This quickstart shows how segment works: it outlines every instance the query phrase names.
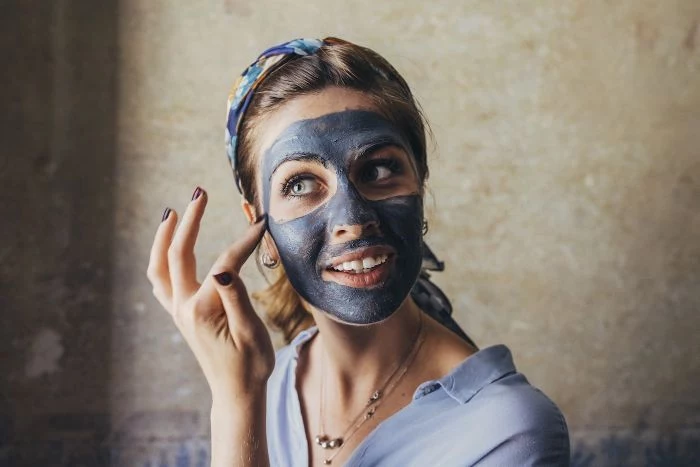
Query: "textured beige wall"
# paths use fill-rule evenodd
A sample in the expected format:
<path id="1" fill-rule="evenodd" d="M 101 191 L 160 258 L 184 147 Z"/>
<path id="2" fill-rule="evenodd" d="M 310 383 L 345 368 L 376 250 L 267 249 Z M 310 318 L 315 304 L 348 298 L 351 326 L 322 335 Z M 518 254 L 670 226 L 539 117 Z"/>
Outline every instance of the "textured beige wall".
<path id="1" fill-rule="evenodd" d="M 700 295 L 700 5 L 695 0 L 652 1 L 422 2 L 344 2 L 306 1 L 292 7 L 283 2 L 146 2 L 122 1 L 118 177 L 116 282 L 125 293 L 116 297 L 115 312 L 124 325 L 114 327 L 112 372 L 115 381 L 114 410 L 125 415 L 134 410 L 207 407 L 206 389 L 184 344 L 150 295 L 142 275 L 151 235 L 163 205 L 183 209 L 197 183 L 209 189 L 211 201 L 198 250 L 201 273 L 244 225 L 222 147 L 224 101 L 233 78 L 266 46 L 294 37 L 335 35 L 369 46 L 387 57 L 405 76 L 421 102 L 435 134 L 436 147 L 432 159 L 429 243 L 447 262 L 447 272 L 437 279 L 453 300 L 457 319 L 481 345 L 504 342 L 514 350 L 519 367 L 562 407 L 573 430 L 649 426 L 662 429 L 685 426 L 689 412 L 697 419 L 700 360 L 696 357 Z M 256 270 L 249 267 L 246 275 L 252 287 L 262 284 Z"/>
<path id="2" fill-rule="evenodd" d="M 208 190 L 210 199 L 197 251 L 202 275 L 220 251 L 242 231 L 244 222 L 224 152 L 223 131 L 226 95 L 235 77 L 264 47 L 292 38 L 334 35 L 371 47 L 386 57 L 405 76 L 423 106 L 435 136 L 430 183 L 428 243 L 447 264 L 447 271 L 435 277 L 453 301 L 456 318 L 479 344 L 507 343 L 514 352 L 517 366 L 562 407 L 576 441 L 575 466 L 621 464 L 678 465 L 695 450 L 682 442 L 700 439 L 700 361 L 698 349 L 700 294 L 700 3 L 696 0 L 588 0 L 397 2 L 308 0 L 292 6 L 286 2 L 123 0 L 116 3 L 115 152 L 113 163 L 113 235 L 108 266 L 111 335 L 108 356 L 100 361 L 110 378 L 106 385 L 113 443 L 129 447 L 128 459 L 160 459 L 148 443 L 206 447 L 209 403 L 206 385 L 184 342 L 153 298 L 144 275 L 151 238 L 165 205 L 182 211 L 197 184 Z M 50 29 L 56 41 L 74 20 L 65 0 Z M 58 66 L 54 93 L 83 82 Z M 263 285 L 256 269 L 248 265 L 244 272 L 252 290 Z M 26 386 L 38 387 L 42 381 L 24 373 Z M 56 372 L 68 371 L 71 364 L 58 359 Z M 65 124 L 66 115 L 56 113 L 53 126 Z M 22 343 L 29 354 L 34 339 Z M 96 156 L 84 148 L 84 158 Z"/>

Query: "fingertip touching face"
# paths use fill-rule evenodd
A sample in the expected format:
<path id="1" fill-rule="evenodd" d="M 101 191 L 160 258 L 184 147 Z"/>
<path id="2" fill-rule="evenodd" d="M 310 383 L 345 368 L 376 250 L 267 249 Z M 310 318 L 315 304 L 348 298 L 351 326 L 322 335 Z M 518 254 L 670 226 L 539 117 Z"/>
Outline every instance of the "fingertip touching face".
<path id="1" fill-rule="evenodd" d="M 267 119 L 259 134 L 258 152 L 260 161 L 258 191 L 269 220 L 268 227 L 290 281 L 302 298 L 335 319 L 352 324 L 372 324 L 388 318 L 407 297 L 419 274 L 422 255 L 421 231 L 423 222 L 422 187 L 410 146 L 397 127 L 379 113 L 361 92 L 338 88 L 330 88 L 318 93 L 297 98 L 286 104 Z"/>

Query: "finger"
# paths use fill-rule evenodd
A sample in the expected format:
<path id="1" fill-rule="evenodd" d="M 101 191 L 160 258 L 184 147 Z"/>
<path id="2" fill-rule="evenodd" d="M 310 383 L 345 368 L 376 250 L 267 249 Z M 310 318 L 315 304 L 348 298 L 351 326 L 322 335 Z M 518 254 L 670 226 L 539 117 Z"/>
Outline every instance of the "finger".
<path id="1" fill-rule="evenodd" d="M 169 314 L 173 315 L 174 311 L 172 300 L 172 298 L 165 290 L 161 288 L 153 287 L 152 292 L 154 296 L 161 305 Z"/>
<path id="2" fill-rule="evenodd" d="M 225 311 L 231 336 L 233 337 L 236 345 L 239 346 L 242 340 L 249 340 L 256 323 L 259 319 L 253 308 L 244 283 L 239 275 L 226 272 L 221 272 L 213 277 L 212 284 L 219 296 Z"/>
<path id="3" fill-rule="evenodd" d="M 224 305 L 232 331 L 243 326 L 247 327 L 251 318 L 258 318 L 251 306 L 244 283 L 239 276 L 241 267 L 254 250 L 264 234 L 266 227 L 266 218 L 263 218 L 248 228 L 241 238 L 222 253 L 212 267 L 201 287 L 199 293 L 206 294 L 214 290 L 218 292 Z"/>
<path id="4" fill-rule="evenodd" d="M 194 294 L 199 285 L 196 279 L 196 262 L 194 252 L 194 247 L 199 231 L 201 219 L 204 213 L 207 201 L 207 195 L 205 191 L 197 187 L 176 231 L 168 251 L 169 269 L 173 293 L 173 297 L 177 300 L 184 300 Z"/>
<path id="5" fill-rule="evenodd" d="M 178 218 L 177 213 L 169 208 L 166 208 L 162 216 L 161 222 L 158 227 L 151 249 L 147 271 L 147 276 L 153 287 L 153 293 L 161 304 L 171 313 L 171 305 L 172 291 L 169 270 L 167 253 L 174 233 Z"/>
<path id="6" fill-rule="evenodd" d="M 244 232 L 242 236 L 217 258 L 209 273 L 210 276 L 217 274 L 224 271 L 236 274 L 239 273 L 243 265 L 247 260 L 260 242 L 267 228 L 267 216 L 262 216 Z"/>

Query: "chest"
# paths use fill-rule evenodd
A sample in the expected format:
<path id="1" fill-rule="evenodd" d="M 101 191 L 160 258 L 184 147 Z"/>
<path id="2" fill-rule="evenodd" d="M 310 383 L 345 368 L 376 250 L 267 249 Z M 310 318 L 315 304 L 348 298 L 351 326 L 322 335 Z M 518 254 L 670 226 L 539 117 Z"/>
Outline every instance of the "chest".
<path id="1" fill-rule="evenodd" d="M 332 395 L 324 400 L 324 409 L 322 414 L 320 391 L 309 385 L 300 385 L 298 392 L 301 411 L 307 443 L 309 465 L 314 467 L 327 465 L 342 466 L 350 459 L 363 442 L 373 435 L 379 425 L 411 403 L 413 391 L 415 387 L 414 381 L 410 380 L 397 385 L 391 393 L 387 394 L 369 408 L 363 408 L 361 404 L 358 409 L 345 412 L 334 407 Z M 330 439 L 342 438 L 342 446 L 334 448 L 325 448 L 316 443 L 316 437 L 324 434 Z"/>

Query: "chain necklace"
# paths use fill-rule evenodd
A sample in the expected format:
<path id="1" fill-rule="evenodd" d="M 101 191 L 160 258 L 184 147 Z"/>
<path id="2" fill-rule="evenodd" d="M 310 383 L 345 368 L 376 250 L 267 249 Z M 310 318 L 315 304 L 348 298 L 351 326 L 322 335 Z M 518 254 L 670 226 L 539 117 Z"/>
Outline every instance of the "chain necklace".
<path id="1" fill-rule="evenodd" d="M 325 387 L 324 366 L 321 366 L 321 398 L 319 412 L 319 424 L 322 432 L 315 437 L 316 444 L 324 449 L 339 449 L 324 460 L 324 465 L 330 465 L 343 446 L 355 435 L 362 425 L 373 417 L 384 398 L 390 395 L 407 372 L 424 340 L 422 311 L 419 315 L 419 326 L 413 347 L 403 361 L 393 371 L 380 387 L 371 394 L 364 407 L 353 420 L 340 437 L 332 438 L 325 433 L 324 422 L 324 391 Z"/>

